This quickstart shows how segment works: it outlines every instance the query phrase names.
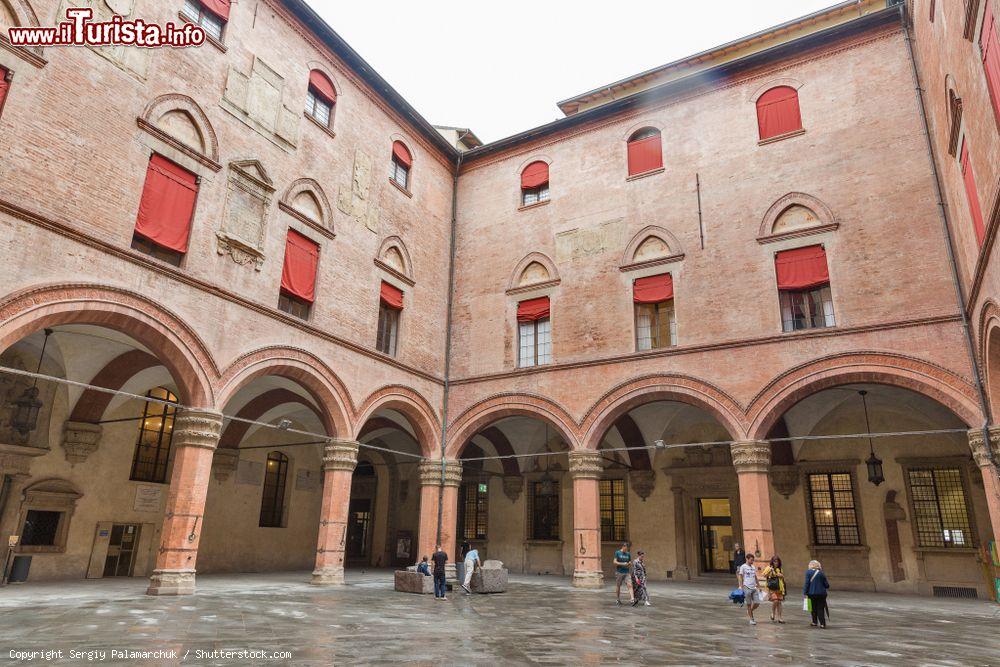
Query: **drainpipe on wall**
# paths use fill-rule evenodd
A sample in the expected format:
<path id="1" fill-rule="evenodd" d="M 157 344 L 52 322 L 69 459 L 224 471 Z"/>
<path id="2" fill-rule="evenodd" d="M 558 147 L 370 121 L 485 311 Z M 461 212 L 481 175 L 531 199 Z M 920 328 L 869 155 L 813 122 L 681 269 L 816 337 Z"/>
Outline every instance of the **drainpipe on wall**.
<path id="1" fill-rule="evenodd" d="M 948 212 L 944 197 L 926 109 L 921 79 L 914 52 L 913 42 L 907 23 L 906 5 L 902 4 L 899 9 L 900 19 L 910 61 L 919 111 L 924 130 L 928 157 L 931 168 L 939 212 L 946 243 L 949 262 L 968 354 L 973 373 L 984 421 L 981 426 L 987 455 L 994 466 L 998 465 L 990 444 L 989 426 L 991 419 L 991 413 L 985 390 L 975 349 L 974 337 L 970 328 L 966 308 L 966 294 L 961 282 Z"/>

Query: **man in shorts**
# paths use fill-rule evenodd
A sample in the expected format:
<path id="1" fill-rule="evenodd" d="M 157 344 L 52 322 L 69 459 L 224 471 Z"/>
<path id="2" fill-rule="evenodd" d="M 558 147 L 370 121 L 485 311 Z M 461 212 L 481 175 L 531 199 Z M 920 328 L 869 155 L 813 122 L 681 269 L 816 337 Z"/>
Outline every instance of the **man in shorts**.
<path id="1" fill-rule="evenodd" d="M 758 577 L 756 568 L 754 564 L 755 558 L 753 553 L 746 554 L 746 562 L 738 568 L 736 573 L 738 586 L 744 591 L 746 608 L 749 618 L 749 625 L 757 625 L 752 612 L 760 605 L 761 597 L 758 586 Z"/>
<path id="2" fill-rule="evenodd" d="M 625 583 L 629 596 L 629 603 L 634 602 L 634 595 L 630 575 L 630 569 L 631 555 L 629 551 L 629 543 L 623 542 L 620 548 L 614 553 L 616 578 L 616 604 L 621 606 L 620 593 L 622 584 Z"/>

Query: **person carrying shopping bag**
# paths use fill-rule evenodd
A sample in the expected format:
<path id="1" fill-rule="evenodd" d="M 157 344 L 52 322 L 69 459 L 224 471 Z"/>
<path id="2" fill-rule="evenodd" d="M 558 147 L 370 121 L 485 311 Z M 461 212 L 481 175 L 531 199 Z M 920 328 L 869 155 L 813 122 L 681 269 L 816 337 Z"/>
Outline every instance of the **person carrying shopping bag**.
<path id="1" fill-rule="evenodd" d="M 811 626 L 826 629 L 826 619 L 828 615 L 827 598 L 829 583 L 819 561 L 813 560 L 809 563 L 803 588 L 803 595 L 808 604 L 808 608 L 811 613 Z"/>

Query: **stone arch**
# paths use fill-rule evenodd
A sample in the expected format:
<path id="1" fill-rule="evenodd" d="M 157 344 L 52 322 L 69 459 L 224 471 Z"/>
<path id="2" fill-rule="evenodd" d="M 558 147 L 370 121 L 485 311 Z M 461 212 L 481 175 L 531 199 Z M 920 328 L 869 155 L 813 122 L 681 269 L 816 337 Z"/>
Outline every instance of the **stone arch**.
<path id="1" fill-rule="evenodd" d="M 981 371 L 987 391 L 990 411 L 992 415 L 997 415 L 1000 410 L 1000 306 L 991 299 L 985 302 L 981 310 L 978 329 L 978 352 Z"/>
<path id="2" fill-rule="evenodd" d="M 970 427 L 982 425 L 983 419 L 974 384 L 947 369 L 916 358 L 883 352 L 856 352 L 832 355 L 800 365 L 783 373 L 770 382 L 751 402 L 747 412 L 750 423 L 749 433 L 750 439 L 765 439 L 774 423 L 790 408 L 805 397 L 827 388 L 849 384 L 861 383 L 882 384 L 911 390 L 933 399 L 949 409 Z"/>
<path id="3" fill-rule="evenodd" d="M 518 184 L 520 184 L 520 178 L 522 173 L 527 166 L 535 162 L 542 162 L 551 167 L 552 163 L 552 158 L 546 155 L 536 154 L 519 163 L 516 168 L 515 174 L 518 180 Z"/>
<path id="4" fill-rule="evenodd" d="M 218 386 L 219 404 L 223 409 L 236 393 L 255 379 L 265 376 L 279 376 L 293 381 L 301 386 L 313 397 L 321 411 L 321 419 L 330 437 L 346 437 L 351 432 L 349 415 L 353 407 L 347 388 L 336 374 L 320 359 L 307 351 L 297 348 L 275 346 L 259 349 L 242 355 L 231 364 L 221 376 Z"/>
<path id="5" fill-rule="evenodd" d="M 763 238 L 778 234 L 825 230 L 839 225 L 830 208 L 823 202 L 814 196 L 799 192 L 790 192 L 774 202 L 765 214 L 759 229 L 758 238 Z M 796 213 L 790 218 L 785 214 Z"/>
<path id="6" fill-rule="evenodd" d="M 733 398 L 713 385 L 693 377 L 676 374 L 659 374 L 634 378 L 615 387 L 598 400 L 587 412 L 581 424 L 583 449 L 596 450 L 605 434 L 622 415 L 641 405 L 656 401 L 677 401 L 698 407 L 714 417 L 734 441 L 743 440 L 746 432 L 743 408 Z"/>
<path id="7" fill-rule="evenodd" d="M 160 360 L 145 351 L 136 349 L 123 353 L 110 361 L 90 380 L 89 384 L 112 390 L 120 389 L 134 376 L 144 370 L 161 365 Z M 67 421 L 94 423 L 100 421 L 113 398 L 113 394 L 92 389 L 85 389 L 77 401 Z"/>
<path id="8" fill-rule="evenodd" d="M 241 419 L 257 420 L 270 410 L 281 405 L 290 404 L 297 404 L 304 407 L 316 415 L 320 422 L 325 424 L 329 421 L 321 408 L 317 408 L 314 404 L 294 392 L 284 388 L 276 388 L 264 392 L 247 402 L 235 415 Z M 237 449 L 252 424 L 241 421 L 230 421 L 224 426 L 218 446 L 221 449 Z"/>
<path id="9" fill-rule="evenodd" d="M 532 252 L 519 261 L 511 275 L 508 286 L 508 290 L 533 286 L 557 284 L 560 280 L 556 264 L 546 255 L 539 252 Z"/>
<path id="10" fill-rule="evenodd" d="M 310 73 L 315 69 L 325 76 L 333 87 L 338 101 L 342 94 L 342 89 L 337 78 L 331 73 L 332 71 L 330 67 L 316 60 L 309 60 L 306 64 L 309 69 Z M 308 77 L 307 79 L 307 86 L 308 84 Z"/>
<path id="11" fill-rule="evenodd" d="M 215 164 L 219 164 L 219 148 L 217 136 L 206 114 L 192 98 L 177 92 L 158 96 L 146 106 L 140 119 L 140 126 L 147 130 L 154 129 L 160 134 L 184 145 Z M 189 126 L 184 126 L 185 121 Z"/>
<path id="12" fill-rule="evenodd" d="M 327 197 L 321 185 L 316 180 L 309 178 L 300 178 L 291 183 L 279 200 L 279 206 L 287 212 L 298 218 L 304 218 L 305 222 L 317 225 L 334 234 L 333 210 Z"/>
<path id="13" fill-rule="evenodd" d="M 411 281 L 414 280 L 412 262 L 408 250 L 400 237 L 396 236 L 389 236 L 383 240 L 378 250 L 377 259 L 384 264 Z"/>
<path id="14" fill-rule="evenodd" d="M 684 252 L 679 240 L 668 230 L 659 226 L 652 225 L 645 227 L 635 234 L 627 245 L 620 266 L 626 266 L 638 263 L 670 258 L 683 258 Z"/>
<path id="15" fill-rule="evenodd" d="M 762 95 L 770 90 L 779 87 L 790 87 L 797 91 L 801 89 L 805 83 L 800 80 L 790 77 L 779 77 L 770 79 L 750 91 L 747 100 L 750 103 L 755 104 Z"/>
<path id="16" fill-rule="evenodd" d="M 355 414 L 354 426 L 355 440 L 359 437 L 367 421 L 378 409 L 390 409 L 398 411 L 406 417 L 414 431 L 423 456 L 433 459 L 439 455 L 440 430 L 437 412 L 424 397 L 411 388 L 400 385 L 388 385 L 380 388 L 367 397 Z"/>
<path id="17" fill-rule="evenodd" d="M 448 428 L 449 435 L 446 447 L 446 458 L 455 458 L 471 438 L 497 420 L 512 416 L 523 416 L 538 419 L 546 422 L 557 430 L 572 450 L 578 449 L 578 430 L 576 422 L 562 406 L 546 398 L 532 394 L 508 393 L 493 396 L 477 403 L 465 410 Z"/>
<path id="18" fill-rule="evenodd" d="M 11 27 L 36 27 L 40 25 L 37 15 L 28 0 L 0 0 L 0 19 L 5 19 L 11 23 L 7 25 L 3 25 L 6 21 L 0 20 L 0 27 L 4 28 Z M 26 51 L 40 58 L 43 52 L 42 48 L 38 46 L 21 46 L 13 48 Z M 6 29 L 2 30 L 6 38 Z M 35 64 L 44 64 L 43 60 Z"/>
<path id="19" fill-rule="evenodd" d="M 666 126 L 657 119 L 647 118 L 640 121 L 636 121 L 628 127 L 621 137 L 622 142 L 627 142 L 637 133 L 642 130 L 649 128 L 654 129 L 662 135 Z"/>
<path id="20" fill-rule="evenodd" d="M 181 318 L 144 296 L 121 288 L 81 283 L 40 286 L 21 290 L 0 299 L 0 350 L 4 350 L 26 336 L 41 329 L 66 324 L 88 324 L 114 329 L 133 338 L 152 352 L 169 371 L 178 388 L 180 403 L 193 407 L 215 407 L 213 379 L 218 376 L 217 366 L 203 341 Z"/>

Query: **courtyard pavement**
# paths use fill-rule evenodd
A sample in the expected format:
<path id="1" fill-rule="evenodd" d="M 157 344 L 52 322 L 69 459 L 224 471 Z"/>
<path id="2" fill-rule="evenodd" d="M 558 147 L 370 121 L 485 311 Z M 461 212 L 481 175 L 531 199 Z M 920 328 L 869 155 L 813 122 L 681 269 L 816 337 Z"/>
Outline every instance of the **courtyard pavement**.
<path id="1" fill-rule="evenodd" d="M 1000 665 L 1000 607 L 989 602 L 835 592 L 829 598 L 833 617 L 827 630 L 811 628 L 798 596 L 790 595 L 785 626 L 769 623 L 767 606 L 758 611 L 759 626 L 749 627 L 744 611 L 728 602 L 728 579 L 713 583 L 653 583 L 650 588 L 652 607 L 615 607 L 613 586 L 597 592 L 573 589 L 565 578 L 512 575 L 508 593 L 490 596 L 449 593 L 448 601 L 392 591 L 391 571 L 348 572 L 348 586 L 329 590 L 308 585 L 308 573 L 199 576 L 197 595 L 184 597 L 148 597 L 143 579 L 80 581 L 15 585 L 0 589 L 0 664 L 81 664 L 85 663 L 219 665 L 344 665 L 408 663 L 430 665 L 863 665 Z M 161 651 L 145 657 L 128 651 Z"/>

